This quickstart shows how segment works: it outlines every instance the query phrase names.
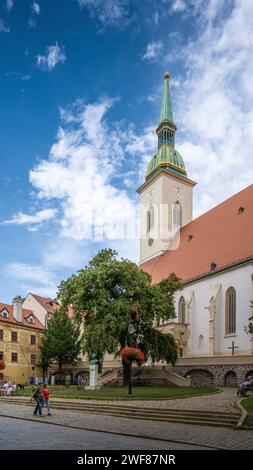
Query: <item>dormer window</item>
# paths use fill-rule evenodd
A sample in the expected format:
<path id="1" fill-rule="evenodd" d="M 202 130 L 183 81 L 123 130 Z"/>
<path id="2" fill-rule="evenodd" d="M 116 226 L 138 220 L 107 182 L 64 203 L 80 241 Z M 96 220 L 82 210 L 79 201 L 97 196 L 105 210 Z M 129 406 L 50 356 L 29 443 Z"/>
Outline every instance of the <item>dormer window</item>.
<path id="1" fill-rule="evenodd" d="M 239 207 L 238 211 L 238 215 L 242 214 L 244 211 L 244 207 Z"/>
<path id="2" fill-rule="evenodd" d="M 215 270 L 217 266 L 216 263 L 211 263 L 211 271 L 214 271 Z"/>
<path id="3" fill-rule="evenodd" d="M 2 318 L 6 318 L 6 320 L 9 316 L 9 313 L 7 309 L 3 309 L 1 313 Z"/>
<path id="4" fill-rule="evenodd" d="M 32 315 L 28 317 L 28 321 L 30 324 L 34 324 L 35 323 L 34 318 Z"/>

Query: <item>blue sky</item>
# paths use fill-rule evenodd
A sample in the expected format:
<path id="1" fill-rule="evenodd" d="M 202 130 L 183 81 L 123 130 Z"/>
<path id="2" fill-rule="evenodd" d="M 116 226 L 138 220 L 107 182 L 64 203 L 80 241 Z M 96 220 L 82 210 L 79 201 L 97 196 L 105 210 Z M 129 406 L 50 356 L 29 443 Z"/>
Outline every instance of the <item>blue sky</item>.
<path id="1" fill-rule="evenodd" d="M 1 301 L 9 302 L 15 294 L 25 295 L 29 291 L 54 297 L 60 281 L 83 267 L 99 247 L 115 247 L 121 255 L 138 261 L 138 241 L 134 235 L 135 224 L 129 240 L 120 233 L 125 222 L 136 221 L 137 187 L 143 182 L 147 165 L 156 148 L 155 128 L 159 117 L 164 70 L 170 70 L 174 109 L 174 117 L 178 127 L 175 145 L 185 160 L 189 177 L 198 182 L 194 197 L 195 217 L 253 182 L 253 165 L 251 156 L 253 140 L 253 0 L 0 0 L 0 44 L 1 52 L 0 75 L 0 155 L 2 188 L 0 202 L 0 242 L 1 272 L 0 295 Z"/>

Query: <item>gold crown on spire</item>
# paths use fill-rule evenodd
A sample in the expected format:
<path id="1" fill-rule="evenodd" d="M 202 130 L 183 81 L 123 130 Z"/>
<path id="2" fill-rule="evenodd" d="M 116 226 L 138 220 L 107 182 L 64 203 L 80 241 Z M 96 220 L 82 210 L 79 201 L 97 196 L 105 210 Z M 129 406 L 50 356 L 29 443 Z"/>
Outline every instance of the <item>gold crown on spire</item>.
<path id="1" fill-rule="evenodd" d="M 170 78 L 170 73 L 169 72 L 165 72 L 164 77 L 164 79 Z"/>

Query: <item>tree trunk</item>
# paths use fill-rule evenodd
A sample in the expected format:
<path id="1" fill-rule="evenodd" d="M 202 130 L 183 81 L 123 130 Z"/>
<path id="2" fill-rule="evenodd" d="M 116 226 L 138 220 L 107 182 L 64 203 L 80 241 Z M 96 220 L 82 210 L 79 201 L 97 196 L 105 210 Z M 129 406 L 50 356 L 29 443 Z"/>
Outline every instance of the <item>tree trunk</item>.
<path id="1" fill-rule="evenodd" d="M 130 376 L 130 365 L 128 361 L 123 360 L 122 362 L 123 368 L 123 386 L 124 386 L 128 385 Z"/>

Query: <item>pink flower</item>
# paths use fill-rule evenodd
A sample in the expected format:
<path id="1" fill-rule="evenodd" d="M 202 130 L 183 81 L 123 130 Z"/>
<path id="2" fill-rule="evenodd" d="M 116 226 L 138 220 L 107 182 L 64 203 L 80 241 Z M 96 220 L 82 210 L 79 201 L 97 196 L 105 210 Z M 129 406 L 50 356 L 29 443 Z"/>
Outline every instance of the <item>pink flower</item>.
<path id="1" fill-rule="evenodd" d="M 125 347 L 120 351 L 121 359 L 130 362 L 136 361 L 139 364 L 143 363 L 145 359 L 144 353 L 139 348 L 131 347 Z"/>

